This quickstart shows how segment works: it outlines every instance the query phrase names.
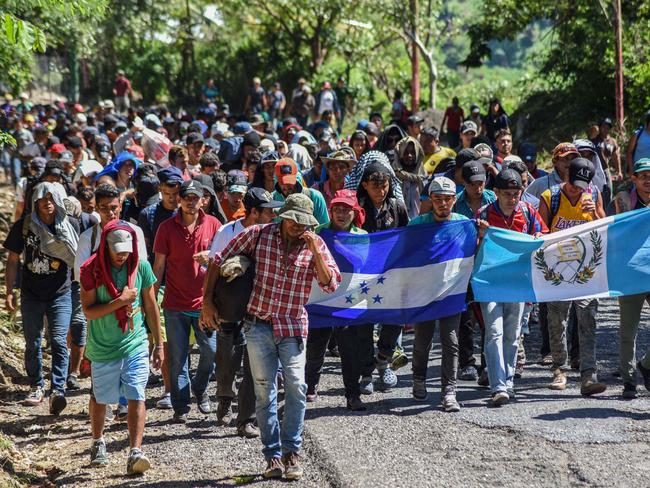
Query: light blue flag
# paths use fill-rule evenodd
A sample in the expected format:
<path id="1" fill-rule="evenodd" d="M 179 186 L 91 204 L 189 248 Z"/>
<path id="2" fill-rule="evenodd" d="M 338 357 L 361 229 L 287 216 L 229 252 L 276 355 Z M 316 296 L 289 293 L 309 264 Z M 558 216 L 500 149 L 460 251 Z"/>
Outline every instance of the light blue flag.
<path id="1" fill-rule="evenodd" d="M 465 298 L 476 249 L 477 234 L 474 222 L 468 220 L 412 226 L 365 235 L 339 233 L 326 229 L 320 233 L 337 263 L 342 275 L 342 282 L 334 294 L 325 294 L 317 286 L 313 286 L 307 310 L 309 314 L 310 327 L 341 326 L 375 323 L 396 324 L 413 323 L 445 317 L 463 311 L 466 307 Z"/>
<path id="2" fill-rule="evenodd" d="M 482 302 L 544 302 L 577 299 L 591 297 L 611 297 L 650 292 L 650 209 L 641 209 L 577 226 L 536 239 L 531 236 L 502 229 L 490 228 L 486 233 L 477 256 L 471 282 L 475 300 Z"/>

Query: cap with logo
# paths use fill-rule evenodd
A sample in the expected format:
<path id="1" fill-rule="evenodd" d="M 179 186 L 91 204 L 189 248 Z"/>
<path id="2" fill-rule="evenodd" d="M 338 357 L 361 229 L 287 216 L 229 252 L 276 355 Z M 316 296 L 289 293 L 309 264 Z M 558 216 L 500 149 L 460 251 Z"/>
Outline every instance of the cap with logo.
<path id="1" fill-rule="evenodd" d="M 180 193 L 180 197 L 183 198 L 189 195 L 194 195 L 199 197 L 203 197 L 204 193 L 203 192 L 203 186 L 200 182 L 193 180 L 189 180 L 184 182 L 181 186 Z"/>
<path id="2" fill-rule="evenodd" d="M 532 163 L 536 161 L 537 157 L 537 150 L 536 146 L 532 143 L 528 142 L 523 142 L 519 147 L 518 151 L 519 155 L 524 162 L 528 163 Z"/>
<path id="3" fill-rule="evenodd" d="M 283 207 L 284 203 L 273 199 L 272 194 L 264 189 L 259 187 L 255 187 L 248 190 L 243 200 L 244 207 L 248 209 L 257 208 L 278 208 Z"/>
<path id="4" fill-rule="evenodd" d="M 504 169 L 498 173 L 495 179 L 494 187 L 499 190 L 522 189 L 523 185 L 522 180 L 520 174 L 516 171 L 512 169 Z"/>
<path id="5" fill-rule="evenodd" d="M 469 161 L 465 163 L 462 167 L 462 176 L 463 180 L 467 183 L 480 182 L 485 182 L 487 177 L 485 169 L 483 165 L 480 161 Z"/>
<path id="6" fill-rule="evenodd" d="M 443 176 L 439 176 L 432 179 L 429 185 L 429 194 L 456 196 L 456 187 L 455 182 L 450 179 Z"/>
<path id="7" fill-rule="evenodd" d="M 105 237 L 109 247 L 114 253 L 133 252 L 133 238 L 131 233 L 125 230 L 121 229 L 117 229 L 107 233 L 109 234 Z"/>
<path id="8" fill-rule="evenodd" d="M 478 133 L 478 129 L 476 123 L 470 120 L 468 120 L 463 123 L 461 127 L 461 133 L 466 134 L 464 133 L 473 132 L 476 134 Z"/>
<path id="9" fill-rule="evenodd" d="M 569 183 L 582 189 L 587 189 L 595 174 L 595 169 L 592 162 L 585 158 L 578 157 L 572 160 L 569 167 Z"/>
<path id="10" fill-rule="evenodd" d="M 291 220 L 299 224 L 309 226 L 314 226 L 318 225 L 318 221 L 313 215 L 314 206 L 312 201 L 307 195 L 300 193 L 296 193 L 288 196 L 278 214 L 278 218 Z"/>
<path id="11" fill-rule="evenodd" d="M 278 183 L 282 185 L 284 184 L 295 185 L 297 181 L 298 168 L 296 164 L 292 159 L 288 158 L 282 158 L 276 163 L 275 168 L 275 173 Z"/>
<path id="12" fill-rule="evenodd" d="M 650 158 L 642 158 L 640 159 L 634 163 L 633 170 L 633 174 L 642 173 L 640 172 L 650 171 Z"/>
<path id="13" fill-rule="evenodd" d="M 246 175 L 247 174 L 240 170 L 232 170 L 227 173 L 227 191 L 233 193 L 240 193 L 245 194 L 248 189 L 248 179 Z"/>

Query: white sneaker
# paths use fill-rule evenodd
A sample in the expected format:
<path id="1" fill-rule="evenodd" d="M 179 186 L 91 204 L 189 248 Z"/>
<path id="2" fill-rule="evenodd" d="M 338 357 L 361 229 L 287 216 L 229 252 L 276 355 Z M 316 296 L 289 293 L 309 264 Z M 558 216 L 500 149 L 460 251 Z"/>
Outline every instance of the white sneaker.
<path id="1" fill-rule="evenodd" d="M 42 403 L 44 399 L 45 395 L 45 391 L 42 387 L 38 386 L 33 388 L 29 394 L 23 402 L 24 405 L 29 406 L 36 406 Z"/>

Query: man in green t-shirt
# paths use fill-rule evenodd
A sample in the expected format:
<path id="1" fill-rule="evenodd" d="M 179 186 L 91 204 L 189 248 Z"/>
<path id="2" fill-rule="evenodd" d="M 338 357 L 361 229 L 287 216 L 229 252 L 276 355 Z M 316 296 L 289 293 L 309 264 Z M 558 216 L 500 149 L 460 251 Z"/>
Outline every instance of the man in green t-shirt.
<path id="1" fill-rule="evenodd" d="M 91 419 L 93 442 L 91 450 L 91 465 L 104 466 L 108 464 L 103 433 L 106 409 L 106 405 L 117 403 L 121 394 L 128 400 L 128 415 L 127 420 L 130 437 L 130 452 L 127 464 L 127 474 L 142 473 L 150 468 L 150 463 L 141 450 L 145 419 L 145 392 L 149 371 L 149 359 L 147 333 L 144 324 L 143 309 L 156 344 L 153 355 L 153 365 L 157 370 L 161 367 L 164 356 L 160 325 L 160 317 L 154 290 L 156 278 L 147 259 L 138 260 L 137 234 L 126 222 L 114 220 L 104 226 L 98 251 L 81 268 L 80 274 L 82 307 L 88 320 L 88 335 L 86 355 L 92 362 L 92 392 L 89 409 Z"/>

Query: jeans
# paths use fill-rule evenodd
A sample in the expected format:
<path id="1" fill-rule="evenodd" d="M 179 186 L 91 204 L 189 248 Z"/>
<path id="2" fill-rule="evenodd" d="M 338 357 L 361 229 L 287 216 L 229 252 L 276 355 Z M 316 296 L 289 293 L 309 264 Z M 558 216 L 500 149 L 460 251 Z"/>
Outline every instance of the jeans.
<path id="1" fill-rule="evenodd" d="M 494 302 L 481 303 L 481 308 L 485 324 L 485 340 L 484 347 L 490 385 L 492 393 L 503 391 L 512 388 L 521 327 L 521 320 L 524 308 L 524 303 L 514 302 L 510 303 Z"/>
<path id="2" fill-rule="evenodd" d="M 394 353 L 403 329 L 403 325 L 396 325 L 382 324 L 379 333 L 379 339 L 377 344 L 378 352 L 378 356 L 381 358 L 386 359 L 390 362 Z"/>
<path id="3" fill-rule="evenodd" d="M 247 345 L 256 398 L 256 415 L 263 445 L 263 453 L 267 461 L 283 454 L 299 451 L 302 443 L 302 435 L 306 405 L 306 384 L 304 380 L 305 360 L 305 346 L 303 337 L 275 337 L 270 323 L 258 321 L 254 323 L 246 320 L 244 324 L 247 340 Z M 285 401 L 282 428 L 281 432 L 277 412 L 277 389 L 276 378 L 279 365 L 283 368 L 284 377 Z"/>
<path id="4" fill-rule="evenodd" d="M 82 347 L 86 345 L 87 325 L 86 318 L 83 312 L 80 299 L 80 283 L 73 281 L 71 284 L 71 298 L 72 310 L 70 328 L 72 343 L 77 346 Z"/>
<path id="5" fill-rule="evenodd" d="M 255 419 L 255 396 L 248 354 L 246 348 L 246 340 L 241 323 L 227 323 L 222 325 L 217 334 L 216 368 L 217 394 L 218 399 L 232 399 L 237 395 L 238 403 L 237 427 Z M 243 379 L 238 392 L 235 391 L 235 379 L 236 373 L 242 364 L 243 359 Z"/>
<path id="6" fill-rule="evenodd" d="M 440 339 L 442 347 L 441 376 L 441 384 L 443 388 L 450 387 L 454 388 L 456 384 L 459 348 L 458 343 L 458 333 L 461 314 L 459 313 L 454 315 L 436 320 L 427 321 L 415 324 L 415 331 L 412 367 L 414 381 L 425 381 L 427 376 L 428 361 L 436 324 L 439 323 Z"/>
<path id="7" fill-rule="evenodd" d="M 191 396 L 190 387 L 198 399 L 207 390 L 209 380 L 214 370 L 216 349 L 216 336 L 214 332 L 209 338 L 198 326 L 198 318 L 189 316 L 177 311 L 164 310 L 168 344 L 171 387 L 171 399 L 175 414 L 189 413 Z M 193 328 L 200 355 L 195 375 L 190 382 L 188 362 L 189 354 L 189 344 L 190 328 Z"/>
<path id="8" fill-rule="evenodd" d="M 42 370 L 42 359 L 41 338 L 44 322 L 42 317 L 47 316 L 50 338 L 52 365 L 51 389 L 63 394 L 65 390 L 65 383 L 68 375 L 69 359 L 67 344 L 67 337 L 70 325 L 71 309 L 71 294 L 69 290 L 48 301 L 41 301 L 33 299 L 24 294 L 21 298 L 21 311 L 23 323 L 23 331 L 26 344 L 25 351 L 25 367 L 32 387 L 44 387 L 44 380 Z"/>
<path id="9" fill-rule="evenodd" d="M 646 301 L 650 306 L 650 294 L 643 293 L 635 295 L 619 297 L 620 317 L 620 327 L 619 331 L 620 341 L 619 347 L 620 367 L 621 375 L 624 383 L 629 383 L 636 384 L 637 380 L 636 363 L 636 338 L 642 310 Z M 641 361 L 643 367 L 650 369 L 650 348 L 644 355 Z"/>
<path id="10" fill-rule="evenodd" d="M 566 366 L 568 355 L 566 338 L 570 312 L 570 308 L 573 304 L 577 316 L 577 323 L 580 346 L 580 370 L 582 376 L 592 375 L 596 370 L 596 316 L 598 308 L 598 303 L 597 299 L 554 302 L 548 303 L 548 316 L 550 341 L 553 358 L 553 368 L 561 368 Z"/>

